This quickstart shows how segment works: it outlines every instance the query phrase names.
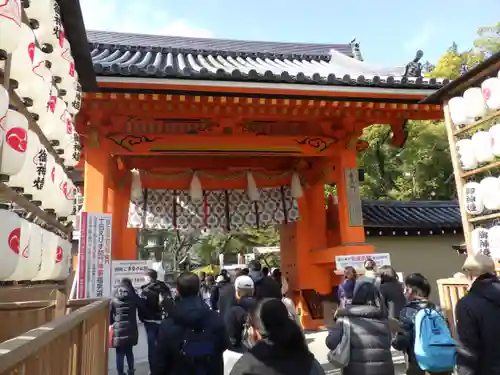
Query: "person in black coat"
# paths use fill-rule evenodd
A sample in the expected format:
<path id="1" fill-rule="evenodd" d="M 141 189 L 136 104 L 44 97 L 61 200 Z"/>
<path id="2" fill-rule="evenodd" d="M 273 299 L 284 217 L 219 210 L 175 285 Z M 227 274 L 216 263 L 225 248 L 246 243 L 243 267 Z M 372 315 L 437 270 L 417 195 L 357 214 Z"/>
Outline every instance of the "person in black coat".
<path id="1" fill-rule="evenodd" d="M 229 374 L 232 375 L 324 375 L 325 373 L 321 366 L 309 350 L 303 334 L 299 326 L 289 318 L 287 308 L 280 300 L 272 298 L 261 299 L 251 314 L 251 333 L 256 344 L 237 361 Z"/>
<path id="2" fill-rule="evenodd" d="M 344 308 L 338 308 L 335 318 L 348 318 L 350 325 L 350 360 L 348 364 L 343 370 L 343 375 L 395 375 L 391 351 L 391 334 L 387 312 L 377 287 L 370 281 L 366 281 L 358 285 L 350 305 Z M 326 346 L 333 352 L 341 342 L 345 327 L 341 320 L 331 329 L 326 339 Z"/>
<path id="3" fill-rule="evenodd" d="M 153 366 L 155 349 L 159 326 L 163 318 L 171 308 L 173 304 L 173 301 L 170 289 L 163 281 L 157 280 L 158 275 L 156 270 L 151 269 L 147 269 L 145 277 L 147 283 L 141 286 L 141 297 L 144 301 L 145 308 L 139 312 L 139 319 L 143 322 L 146 333 L 148 349 L 148 360 L 151 371 Z"/>
<path id="4" fill-rule="evenodd" d="M 457 336 L 458 334 L 457 367 L 458 375 L 500 375 L 500 324 L 498 323 L 500 315 L 500 282 L 495 273 L 495 266 L 493 260 L 489 257 L 480 255 L 468 257 L 463 267 L 463 272 L 472 284 L 467 294 L 457 302 L 455 312 Z"/>
<path id="5" fill-rule="evenodd" d="M 400 312 L 406 303 L 406 298 L 404 295 L 403 286 L 399 281 L 398 276 L 394 269 L 390 266 L 381 266 L 379 272 L 381 281 L 380 290 L 386 306 L 388 310 L 389 317 L 393 319 L 399 320 Z"/>
<path id="6" fill-rule="evenodd" d="M 229 347 L 224 324 L 220 316 L 203 302 L 199 295 L 200 281 L 196 274 L 188 272 L 179 276 L 177 280 L 177 288 L 179 299 L 166 319 L 161 323 L 157 341 L 156 355 L 152 375 L 196 375 L 201 372 L 205 375 L 223 375 L 223 352 Z M 193 356 L 193 351 L 197 351 L 197 357 Z M 200 359 L 200 352 L 204 353 Z M 195 342 L 193 337 L 197 338 Z"/>
<path id="7" fill-rule="evenodd" d="M 265 277 L 262 271 L 262 266 L 260 262 L 256 260 L 252 260 L 254 261 L 249 262 L 249 275 L 254 282 L 255 288 L 255 299 L 260 300 L 266 298 L 274 298 L 281 299 L 282 297 L 281 286 L 277 281 L 270 277 Z"/>
<path id="8" fill-rule="evenodd" d="M 212 293 L 210 298 L 212 310 L 218 311 L 222 318 L 224 319 L 225 315 L 230 308 L 235 302 L 235 294 L 234 287 L 230 279 L 223 276 L 224 275 L 219 275 L 217 278 L 215 287 L 212 289 Z"/>
<path id="9" fill-rule="evenodd" d="M 254 285 L 253 281 L 249 276 L 241 275 L 235 279 L 234 285 L 235 289 L 235 305 L 231 306 L 224 319 L 230 342 L 231 350 L 236 351 L 241 351 L 245 349 L 242 339 L 245 324 L 250 313 L 255 309 L 257 302 L 253 296 L 254 292 Z"/>
<path id="10" fill-rule="evenodd" d="M 130 279 L 124 278 L 115 290 L 112 299 L 110 311 L 110 325 L 112 328 L 112 335 L 111 339 L 112 345 L 116 350 L 116 364 L 118 375 L 124 375 L 124 361 L 126 357 L 128 368 L 128 375 L 135 374 L 133 347 L 137 345 L 138 341 L 137 313 L 138 309 L 142 309 L 141 302 L 134 289 Z"/>

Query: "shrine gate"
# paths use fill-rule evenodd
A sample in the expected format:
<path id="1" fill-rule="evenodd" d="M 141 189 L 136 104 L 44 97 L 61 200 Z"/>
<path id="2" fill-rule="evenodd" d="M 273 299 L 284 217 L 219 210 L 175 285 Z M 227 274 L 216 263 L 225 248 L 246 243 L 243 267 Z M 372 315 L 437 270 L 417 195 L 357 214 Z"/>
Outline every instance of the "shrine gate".
<path id="1" fill-rule="evenodd" d="M 94 69 L 97 73 L 99 91 L 85 93 L 82 109 L 77 119 L 77 129 L 82 135 L 85 159 L 84 182 L 85 211 L 113 213 L 113 259 L 136 259 L 136 233 L 138 228 L 179 230 L 202 229 L 237 230 L 243 226 L 278 225 L 280 229 L 282 272 L 288 276 L 290 290 L 294 292 L 304 328 L 312 329 L 324 324 L 318 296 L 329 293 L 338 280 L 334 273 L 336 255 L 373 253 L 375 248 L 365 243 L 356 158 L 369 145 L 360 138 L 364 129 L 374 124 L 385 124 L 392 128 L 394 147 L 401 147 L 406 139 L 405 123 L 410 119 L 442 119 L 441 106 L 417 103 L 447 82 L 423 78 L 418 54 L 413 62 L 398 68 L 377 68 L 363 61 L 357 43 L 332 45 L 260 42 L 157 36 L 88 31 Z M 131 171 L 138 169 L 144 194 L 131 198 Z M 325 201 L 324 184 L 335 184 L 338 198 Z"/>

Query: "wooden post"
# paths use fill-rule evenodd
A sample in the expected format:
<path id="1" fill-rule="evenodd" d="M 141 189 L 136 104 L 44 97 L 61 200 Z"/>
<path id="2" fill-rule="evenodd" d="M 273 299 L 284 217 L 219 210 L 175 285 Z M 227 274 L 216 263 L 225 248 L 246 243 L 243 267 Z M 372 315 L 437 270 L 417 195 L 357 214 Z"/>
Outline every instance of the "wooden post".
<path id="1" fill-rule="evenodd" d="M 443 105 L 445 123 L 450 149 L 450 153 L 453 167 L 460 210 L 463 228 L 467 250 L 472 249 L 470 236 L 473 226 L 469 221 L 468 215 L 466 211 L 465 198 L 463 192 L 463 188 L 466 182 L 464 178 L 461 177 L 461 170 L 458 152 L 456 146 L 456 140 L 454 134 L 454 126 L 451 120 L 451 116 L 448 104 L 448 100 Z"/>

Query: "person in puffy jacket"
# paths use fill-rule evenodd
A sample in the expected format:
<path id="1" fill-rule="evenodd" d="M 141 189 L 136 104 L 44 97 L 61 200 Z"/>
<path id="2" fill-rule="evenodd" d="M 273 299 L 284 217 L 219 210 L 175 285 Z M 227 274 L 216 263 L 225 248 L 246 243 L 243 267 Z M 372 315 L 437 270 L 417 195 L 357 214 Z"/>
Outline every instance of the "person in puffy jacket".
<path id="1" fill-rule="evenodd" d="M 303 334 L 301 330 L 294 321 L 289 318 L 287 308 L 279 299 L 269 298 L 260 300 L 251 315 L 251 334 L 257 343 L 237 361 L 231 371 L 229 375 L 324 375 L 325 373 L 321 366 L 309 350 Z"/>
<path id="2" fill-rule="evenodd" d="M 255 288 L 255 298 L 258 300 L 265 298 L 271 298 L 282 299 L 281 285 L 274 279 L 270 277 L 265 277 L 262 271 L 262 266 L 260 262 L 256 260 L 252 260 L 249 264 L 249 275 L 254 282 Z"/>
<path id="3" fill-rule="evenodd" d="M 457 370 L 459 375 L 500 375 L 500 326 L 498 322 L 500 315 L 500 282 L 495 273 L 495 264 L 491 258 L 483 255 L 468 256 L 463 266 L 463 270 L 471 285 L 468 293 L 458 301 L 455 311 L 457 333 L 458 337 L 457 360 Z"/>
<path id="4" fill-rule="evenodd" d="M 112 329 L 112 335 L 111 339 L 112 347 L 116 349 L 116 366 L 118 375 L 125 375 L 124 362 L 126 357 L 128 368 L 128 375 L 135 374 L 133 347 L 137 345 L 138 339 L 137 313 L 138 309 L 142 310 L 141 302 L 134 289 L 130 279 L 124 278 L 115 290 L 113 294 L 110 311 L 110 325 Z"/>
<path id="5" fill-rule="evenodd" d="M 395 372 L 391 352 L 391 334 L 387 312 L 379 292 L 375 285 L 370 280 L 358 285 L 350 305 L 337 309 L 336 318 L 348 318 L 350 325 L 350 360 L 348 364 L 343 370 L 343 375 L 394 375 Z M 330 331 L 326 339 L 326 345 L 331 351 L 335 350 L 340 343 L 345 328 L 340 320 Z"/>

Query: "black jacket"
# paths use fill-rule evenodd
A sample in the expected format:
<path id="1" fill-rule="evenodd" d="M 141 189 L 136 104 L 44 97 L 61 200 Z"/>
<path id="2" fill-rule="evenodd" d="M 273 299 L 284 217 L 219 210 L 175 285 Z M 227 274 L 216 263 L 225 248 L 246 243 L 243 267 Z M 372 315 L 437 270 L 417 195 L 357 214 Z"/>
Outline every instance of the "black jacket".
<path id="1" fill-rule="evenodd" d="M 225 324 L 229 339 L 232 350 L 238 351 L 243 349 L 242 346 L 242 336 L 244 325 L 250 312 L 254 309 L 258 302 L 252 297 L 243 297 L 232 306 L 230 308 L 224 318 Z"/>
<path id="2" fill-rule="evenodd" d="M 380 287 L 380 291 L 386 305 L 388 309 L 389 317 L 399 320 L 400 312 L 406 303 L 406 299 L 403 292 L 403 288 L 401 283 L 397 280 L 393 280 L 393 281 L 381 283 Z"/>
<path id="3" fill-rule="evenodd" d="M 400 312 L 399 320 L 400 322 L 400 332 L 397 333 L 391 345 L 397 350 L 402 351 L 407 355 L 408 373 L 414 375 L 425 374 L 424 370 L 421 370 L 416 361 L 414 353 L 415 329 L 414 325 L 415 317 L 419 310 L 429 307 L 437 309 L 432 303 L 425 299 L 415 300 L 407 302 Z"/>
<path id="4" fill-rule="evenodd" d="M 337 310 L 337 317 L 349 317 L 350 325 L 350 344 L 351 348 L 350 355 L 350 360 L 348 366 L 344 368 L 343 375 L 394 375 L 394 368 L 391 351 L 391 334 L 388 320 L 385 310 L 374 306 L 368 306 L 352 305 L 345 308 L 341 308 Z M 330 331 L 326 339 L 326 346 L 331 350 L 335 350 L 341 341 L 343 334 L 343 324 L 336 324 Z"/>
<path id="5" fill-rule="evenodd" d="M 229 375 L 324 375 L 325 373 L 321 366 L 310 352 L 298 354 L 292 351 L 278 347 L 268 340 L 261 340 L 238 360 L 231 371 Z"/>
<path id="6" fill-rule="evenodd" d="M 234 285 L 228 280 L 223 282 L 219 283 L 213 288 L 211 296 L 211 300 L 212 310 L 219 311 L 220 315 L 224 318 L 227 312 L 236 302 Z"/>
<path id="7" fill-rule="evenodd" d="M 206 366 L 207 370 L 206 375 L 223 375 L 223 353 L 228 347 L 226 332 L 223 322 L 219 315 L 208 307 L 199 296 L 189 298 L 180 298 L 173 308 L 170 315 L 160 325 L 157 342 L 157 357 L 153 371 L 153 375 L 191 375 L 186 373 L 185 359 L 181 354 L 181 349 L 186 332 L 190 329 L 196 328 L 204 330 L 215 337 L 214 348 L 214 356 Z"/>
<path id="8" fill-rule="evenodd" d="M 468 294 L 458 301 L 455 312 L 457 333 L 458 337 L 457 366 L 459 375 L 496 375 L 500 374 L 500 291 L 500 281 L 496 276 L 488 274 L 480 277 L 472 285 Z"/>
<path id="9" fill-rule="evenodd" d="M 141 302 L 134 289 L 133 288 L 129 289 L 124 287 L 118 287 L 114 292 L 111 304 L 110 315 L 110 324 L 113 328 L 112 341 L 113 348 L 120 347 L 135 346 L 138 342 L 137 311 L 140 307 Z"/>
<path id="10" fill-rule="evenodd" d="M 280 284 L 273 278 L 265 276 L 261 273 L 253 272 L 252 271 L 250 275 L 254 282 L 255 294 L 255 299 L 260 300 L 266 298 L 273 298 L 282 299 L 282 294 Z"/>
<path id="11" fill-rule="evenodd" d="M 142 295 L 141 296 L 144 301 L 145 306 L 144 311 L 140 312 L 139 317 L 141 321 L 158 321 L 162 320 L 164 314 L 171 304 L 172 300 L 171 292 L 168 286 L 162 281 L 156 280 L 141 286 Z M 160 305 L 160 295 L 162 302 Z"/>

